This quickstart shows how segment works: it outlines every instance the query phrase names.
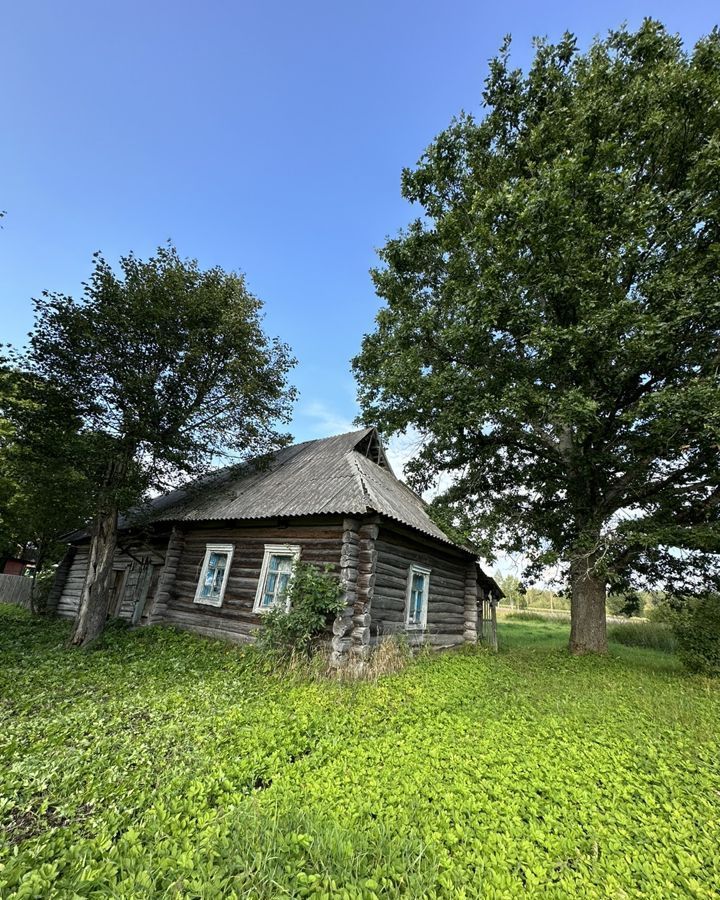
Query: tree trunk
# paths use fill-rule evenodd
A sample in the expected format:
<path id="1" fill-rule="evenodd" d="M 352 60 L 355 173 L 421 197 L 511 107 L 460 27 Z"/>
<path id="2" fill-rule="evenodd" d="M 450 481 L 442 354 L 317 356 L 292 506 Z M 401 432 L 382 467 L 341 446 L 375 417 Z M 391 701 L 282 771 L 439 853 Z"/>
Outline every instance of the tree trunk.
<path id="1" fill-rule="evenodd" d="M 128 470 L 135 448 L 126 442 L 117 455 L 109 460 L 101 488 L 91 542 L 88 566 L 70 644 L 85 646 L 96 640 L 105 628 L 111 596 L 114 557 L 117 544 L 118 528 L 118 495 L 125 482 Z"/>
<path id="2" fill-rule="evenodd" d="M 109 609 L 113 563 L 117 540 L 118 510 L 113 503 L 110 507 L 97 515 L 90 548 L 88 568 L 81 595 L 78 612 L 71 640 L 73 645 L 86 646 L 99 637 L 105 626 Z"/>
<path id="3" fill-rule="evenodd" d="M 102 512 L 97 516 L 90 549 L 88 568 L 81 595 L 71 643 L 80 646 L 85 646 L 95 640 L 103 631 L 108 614 L 117 530 L 117 509 Z"/>
<path id="4" fill-rule="evenodd" d="M 578 655 L 589 653 L 607 653 L 606 607 L 606 580 L 595 571 L 596 558 L 593 553 L 570 560 L 571 611 L 571 631 L 569 648 L 571 653 Z"/>

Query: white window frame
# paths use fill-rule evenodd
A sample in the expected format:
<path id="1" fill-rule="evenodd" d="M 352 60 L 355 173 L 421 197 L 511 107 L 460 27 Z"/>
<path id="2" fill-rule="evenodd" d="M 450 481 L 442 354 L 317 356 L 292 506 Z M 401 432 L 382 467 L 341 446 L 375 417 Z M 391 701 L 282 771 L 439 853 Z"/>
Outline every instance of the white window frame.
<path id="1" fill-rule="evenodd" d="M 205 605 L 215 607 L 221 607 L 223 602 L 228 580 L 234 552 L 234 544 L 208 543 L 199 576 L 194 599 L 194 604 Z M 202 597 L 201 593 L 207 573 L 209 564 L 210 557 L 213 552 L 227 554 L 227 561 L 223 580 L 218 598 Z"/>
<path id="2" fill-rule="evenodd" d="M 294 567 L 300 557 L 301 547 L 297 545 L 283 544 L 264 544 L 264 555 L 253 608 L 253 613 L 264 614 L 276 607 L 272 605 L 267 607 L 261 605 L 268 573 L 270 561 L 273 555 L 288 556 L 292 556 L 292 565 Z M 286 609 L 289 609 L 289 598 L 286 603 Z"/>
<path id="3" fill-rule="evenodd" d="M 429 590 L 431 569 L 417 564 L 413 564 L 409 567 L 408 574 L 406 592 L 405 624 L 407 629 L 418 630 L 426 629 L 427 624 L 427 619 L 429 596 Z M 410 620 L 412 583 L 414 574 L 424 575 L 423 602 L 421 620 L 419 623 L 411 623 Z"/>

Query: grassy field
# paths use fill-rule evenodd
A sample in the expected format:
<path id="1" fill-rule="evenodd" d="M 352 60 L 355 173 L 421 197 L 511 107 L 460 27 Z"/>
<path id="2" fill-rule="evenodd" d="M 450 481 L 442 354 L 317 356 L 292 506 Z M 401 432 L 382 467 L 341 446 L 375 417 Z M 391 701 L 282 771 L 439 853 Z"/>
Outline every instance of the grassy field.
<path id="1" fill-rule="evenodd" d="M 0 606 L 0 897 L 369 897 L 641 897 L 645 898 L 718 897 L 720 868 L 720 687 L 682 672 L 673 654 L 615 644 L 607 659 L 570 659 L 563 650 L 568 627 L 561 623 L 507 621 L 500 623 L 501 654 L 480 651 L 421 658 L 401 673 L 361 685 L 320 682 L 278 672 L 257 654 L 160 629 L 110 633 L 101 649 L 88 654 L 65 649 L 66 625 L 35 620 L 18 611 Z"/>

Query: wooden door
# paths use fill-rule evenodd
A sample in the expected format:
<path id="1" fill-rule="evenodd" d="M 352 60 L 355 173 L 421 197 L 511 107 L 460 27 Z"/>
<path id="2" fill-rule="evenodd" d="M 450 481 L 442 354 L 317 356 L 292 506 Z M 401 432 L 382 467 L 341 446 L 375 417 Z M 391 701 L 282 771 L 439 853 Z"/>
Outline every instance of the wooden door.
<path id="1" fill-rule="evenodd" d="M 127 568 L 113 569 L 110 596 L 110 602 L 108 608 L 108 617 L 118 617 L 120 613 L 124 595 L 124 591 L 127 574 Z"/>

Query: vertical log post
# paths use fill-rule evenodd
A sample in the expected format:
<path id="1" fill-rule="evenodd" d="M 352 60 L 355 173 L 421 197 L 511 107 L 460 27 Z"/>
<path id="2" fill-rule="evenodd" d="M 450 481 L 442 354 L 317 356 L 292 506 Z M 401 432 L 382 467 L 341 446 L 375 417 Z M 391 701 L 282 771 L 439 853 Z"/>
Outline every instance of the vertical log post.
<path id="1" fill-rule="evenodd" d="M 359 539 L 357 594 L 353 619 L 352 641 L 350 651 L 355 661 L 362 665 L 368 658 L 370 651 L 370 640 L 371 608 L 375 585 L 377 552 L 375 546 L 379 531 L 378 525 L 373 522 L 364 524 L 360 528 L 358 533 Z"/>
<path id="2" fill-rule="evenodd" d="M 465 643 L 476 643 L 478 638 L 478 633 L 477 629 L 478 621 L 478 594 L 477 571 L 476 565 L 473 560 L 467 567 L 465 577 L 464 606 L 464 611 L 465 617 L 463 638 Z"/>
<path id="3" fill-rule="evenodd" d="M 347 665 L 352 640 L 353 618 L 357 601 L 357 591 L 360 539 L 359 533 L 360 523 L 357 519 L 348 518 L 343 521 L 343 531 L 340 566 L 340 578 L 344 588 L 345 604 L 343 609 L 336 617 L 333 624 L 333 633 L 330 665 L 334 668 L 341 668 Z"/>
<path id="4" fill-rule="evenodd" d="M 493 651 L 498 651 L 497 628 L 497 614 L 496 616 L 497 601 L 491 590 L 489 594 L 490 615 L 491 619 L 490 626 L 490 646 Z"/>
<path id="5" fill-rule="evenodd" d="M 154 598 L 150 598 L 152 604 L 147 617 L 148 624 L 156 624 L 162 621 L 171 595 L 170 593 L 174 584 L 184 544 L 184 535 L 181 529 L 175 525 L 172 529 L 169 539 L 163 567 L 158 582 Z"/>

